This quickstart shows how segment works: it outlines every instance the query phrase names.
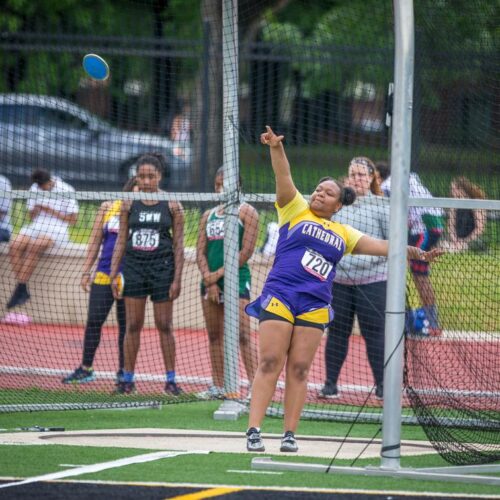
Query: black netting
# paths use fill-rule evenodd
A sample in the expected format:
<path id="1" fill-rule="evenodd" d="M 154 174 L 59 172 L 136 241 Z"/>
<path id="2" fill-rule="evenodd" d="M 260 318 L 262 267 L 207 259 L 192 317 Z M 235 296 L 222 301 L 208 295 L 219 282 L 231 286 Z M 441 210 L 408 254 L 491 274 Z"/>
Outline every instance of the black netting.
<path id="1" fill-rule="evenodd" d="M 407 330 L 404 379 L 407 397 L 419 421 L 429 438 L 447 461 L 459 465 L 487 463 L 499 460 L 499 422 L 500 382 L 497 369 L 499 344 L 498 331 L 498 303 L 497 298 L 498 250 L 496 246 L 488 246 L 450 254 L 434 267 L 431 281 L 439 309 L 440 330 L 438 337 L 432 330 L 423 308 L 417 306 L 418 294 L 413 282 L 409 281 L 407 318 L 406 325 Z M 453 279 L 447 278 L 447 274 L 453 274 Z"/>
<path id="2" fill-rule="evenodd" d="M 243 304 L 259 295 L 273 263 L 279 227 L 273 196 L 275 189 L 268 150 L 258 139 L 267 124 L 283 135 L 295 185 L 306 196 L 313 192 L 322 176 L 332 176 L 358 189 L 358 202 L 341 210 L 336 219 L 378 238 L 388 238 L 390 180 L 390 155 L 394 42 L 392 1 L 238 1 L 238 86 L 230 96 L 223 75 L 222 2 L 186 0 L 67 1 L 55 6 L 45 0 L 21 7 L 8 0 L 0 24 L 0 173 L 11 184 L 0 184 L 0 192 L 15 190 L 11 201 L 0 204 L 0 235 L 11 242 L 0 243 L 1 298 L 0 405 L 5 411 L 43 407 L 69 408 L 119 404 L 145 404 L 224 397 L 221 335 L 223 306 L 208 306 L 201 287 L 203 269 L 196 249 L 201 233 L 220 241 L 221 222 L 217 218 L 228 194 L 215 195 L 216 170 L 223 164 L 223 138 L 235 132 L 240 144 L 224 158 L 239 163 L 242 190 L 228 200 L 239 205 L 246 194 L 253 209 L 240 209 L 240 225 L 247 239 L 251 285 L 230 285 Z M 414 266 L 408 276 L 405 387 L 402 413 L 406 420 L 420 423 L 443 456 L 453 463 L 478 463 L 498 459 L 498 427 L 500 408 L 498 262 L 500 222 L 498 206 L 473 210 L 464 203 L 443 210 L 429 198 L 429 205 L 410 208 L 409 242 L 427 248 L 435 244 L 448 252 L 428 271 Z M 499 200 L 500 189 L 499 124 L 498 6 L 488 0 L 415 1 L 415 65 L 410 196 Z M 119 353 L 124 335 L 113 308 L 100 334 L 88 334 L 88 314 L 109 303 L 109 297 L 90 297 L 81 287 L 82 271 L 94 278 L 98 258 L 101 203 L 120 199 L 124 183 L 137 173 L 138 158 L 151 151 L 162 154 L 164 167 L 159 187 L 169 193 L 161 200 L 180 201 L 184 208 L 184 261 L 181 296 L 173 302 L 172 327 L 159 336 L 149 299 L 135 371 L 137 395 L 114 395 L 117 373 L 125 361 Z M 310 371 L 304 415 L 312 418 L 380 421 L 383 397 L 384 317 L 387 270 L 384 258 L 347 258 L 341 261 L 333 290 L 337 320 L 322 338 Z M 29 193 L 32 171 L 42 168 L 61 183 L 49 202 L 65 209 L 67 228 L 60 229 L 55 245 L 42 239 L 28 251 L 26 236 L 37 236 L 29 210 L 48 201 L 46 195 Z M 230 357 L 240 371 L 237 398 L 246 400 L 256 366 L 258 321 L 245 318 L 231 329 L 241 334 Z M 109 64 L 110 77 L 102 82 L 88 78 L 81 66 L 86 53 L 100 54 Z M 79 364 L 93 365 L 95 376 L 73 384 L 61 383 Z M 282 415 L 285 372 L 281 374 L 268 413 Z M 173 372 L 185 395 L 164 395 L 166 372 Z M 238 115 L 223 115 L 230 97 L 237 97 Z M 374 186 L 356 186 L 366 174 Z M 68 204 L 68 197 L 78 201 L 78 210 Z M 140 262 L 133 269 L 138 272 L 149 266 Z M 208 233 L 202 216 L 211 217 Z M 358 170 L 348 168 L 355 157 Z"/>

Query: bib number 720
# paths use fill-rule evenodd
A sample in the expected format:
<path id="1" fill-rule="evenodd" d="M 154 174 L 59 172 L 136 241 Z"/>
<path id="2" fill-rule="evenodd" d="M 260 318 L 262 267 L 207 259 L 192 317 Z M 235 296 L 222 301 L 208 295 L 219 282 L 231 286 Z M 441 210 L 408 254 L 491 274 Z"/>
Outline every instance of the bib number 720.
<path id="1" fill-rule="evenodd" d="M 313 275 L 323 281 L 326 281 L 329 275 L 333 268 L 333 264 L 326 260 L 322 255 L 315 252 L 307 248 L 302 258 L 301 263 L 305 271 Z"/>

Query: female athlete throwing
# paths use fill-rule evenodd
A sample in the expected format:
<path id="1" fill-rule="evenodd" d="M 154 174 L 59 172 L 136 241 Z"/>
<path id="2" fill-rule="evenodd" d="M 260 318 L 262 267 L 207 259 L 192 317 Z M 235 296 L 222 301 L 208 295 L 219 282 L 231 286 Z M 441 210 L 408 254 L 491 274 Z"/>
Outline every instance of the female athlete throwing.
<path id="1" fill-rule="evenodd" d="M 372 238 L 349 226 L 330 221 L 332 215 L 355 200 L 355 192 L 350 188 L 345 188 L 332 178 L 322 178 L 308 203 L 296 189 L 282 142 L 285 137 L 276 135 L 269 126 L 261 136 L 261 143 L 269 146 L 276 183 L 276 205 L 279 221 L 279 236 L 274 263 L 259 298 L 247 307 L 247 313 L 259 319 L 259 362 L 253 386 L 247 435 L 247 451 L 265 451 L 260 431 L 260 425 L 273 395 L 280 372 L 286 363 L 284 407 L 284 433 L 281 444 L 281 452 L 295 452 L 299 449 L 294 435 L 306 397 L 308 373 L 325 328 L 333 320 L 333 311 L 331 306 L 332 286 L 336 265 L 345 253 L 384 256 L 388 255 L 388 241 Z M 426 252 L 414 247 L 408 247 L 408 258 L 431 261 L 441 252 L 437 251 Z"/>

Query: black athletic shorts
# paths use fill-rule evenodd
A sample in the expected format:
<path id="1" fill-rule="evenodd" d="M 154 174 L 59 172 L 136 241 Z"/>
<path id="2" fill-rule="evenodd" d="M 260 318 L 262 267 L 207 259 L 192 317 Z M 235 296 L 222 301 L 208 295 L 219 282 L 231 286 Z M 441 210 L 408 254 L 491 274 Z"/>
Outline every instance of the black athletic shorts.
<path id="1" fill-rule="evenodd" d="M 169 299 L 169 290 L 174 278 L 174 261 L 173 256 L 166 259 L 139 262 L 125 258 L 124 267 L 122 272 L 124 280 L 123 297 L 145 298 L 149 295 L 153 302 L 161 302 Z"/>

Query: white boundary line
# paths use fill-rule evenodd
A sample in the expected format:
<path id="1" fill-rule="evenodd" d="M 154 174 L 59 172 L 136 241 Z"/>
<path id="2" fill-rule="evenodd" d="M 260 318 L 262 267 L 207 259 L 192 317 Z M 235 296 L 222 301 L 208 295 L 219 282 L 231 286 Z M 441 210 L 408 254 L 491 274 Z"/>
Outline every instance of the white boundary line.
<path id="1" fill-rule="evenodd" d="M 0 366 L 0 374 L 24 375 L 35 376 L 60 376 L 67 373 L 69 370 L 38 367 L 30 367 Z M 457 389 L 453 392 L 459 396 L 470 397 L 499 397 L 499 391 L 480 391 Z M 342 391 L 348 391 L 369 393 L 373 391 L 373 386 L 366 386 L 350 384 L 340 384 L 338 388 Z M 210 378 L 191 376 L 178 376 L 177 379 L 179 383 L 204 384 L 210 383 Z M 164 375 L 160 375 L 143 373 L 144 374 L 136 374 L 135 381 L 164 382 Z M 96 378 L 101 380 L 108 379 L 114 379 L 117 375 L 113 372 L 96 372 Z M 323 383 L 308 382 L 307 386 L 310 391 L 318 390 L 323 387 Z M 415 392 L 423 394 L 434 394 L 441 391 L 431 388 L 422 388 Z M 248 387 L 248 380 L 244 379 L 240 380 L 240 387 Z M 279 389 L 283 389 L 285 385 L 283 380 L 279 380 L 276 387 Z M 435 339 L 430 337 L 418 337 L 424 341 L 435 341 Z M 29 407 L 29 404 L 24 405 Z M 499 335 L 498 341 L 500 341 Z"/>
<path id="2" fill-rule="evenodd" d="M 6 484 L 0 485 L 0 489 L 43 481 L 47 481 L 85 474 L 99 472 L 103 470 L 125 466 L 133 464 L 149 462 L 165 458 L 173 458 L 181 455 L 198 454 L 208 454 L 208 451 L 198 451 L 172 452 L 163 451 L 139 455 L 101 463 L 83 466 L 69 470 L 46 474 L 30 478 L 17 482 L 11 482 Z"/>
<path id="3" fill-rule="evenodd" d="M 225 471 L 228 473 L 249 474 L 259 474 L 278 475 L 282 475 L 283 473 L 284 472 L 272 471 L 266 471 L 246 470 L 239 470 L 229 469 Z"/>

